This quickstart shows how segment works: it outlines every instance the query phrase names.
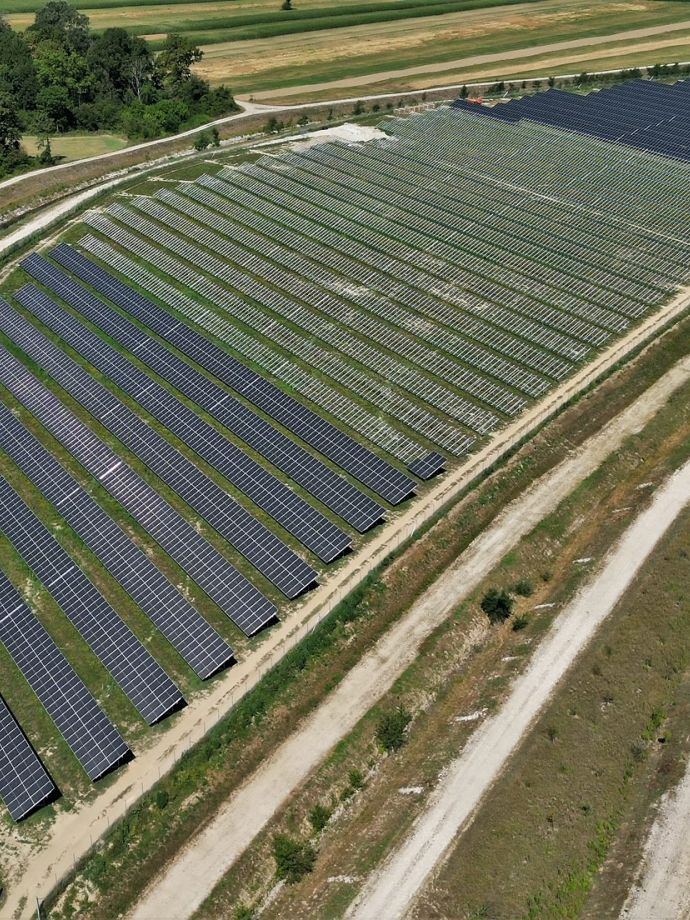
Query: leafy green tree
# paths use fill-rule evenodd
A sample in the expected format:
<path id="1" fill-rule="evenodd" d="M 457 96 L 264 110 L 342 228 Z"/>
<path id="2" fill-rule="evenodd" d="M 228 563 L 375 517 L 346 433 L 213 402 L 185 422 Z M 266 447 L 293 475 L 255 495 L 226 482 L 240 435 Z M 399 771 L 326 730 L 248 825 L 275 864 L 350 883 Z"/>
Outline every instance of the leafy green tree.
<path id="1" fill-rule="evenodd" d="M 167 36 L 162 49 L 156 59 L 155 66 L 157 76 L 161 84 L 171 87 L 177 87 L 190 79 L 192 75 L 192 65 L 201 61 L 203 54 L 200 48 L 183 35 L 172 33 Z"/>
<path id="2" fill-rule="evenodd" d="M 201 131 L 196 135 L 193 146 L 195 150 L 200 151 L 206 150 L 210 146 L 211 140 L 209 132 L 205 131 Z"/>
<path id="3" fill-rule="evenodd" d="M 276 864 L 276 874 L 279 879 L 284 879 L 291 884 L 297 882 L 306 875 L 312 872 L 316 861 L 316 853 L 312 845 L 307 841 L 301 841 L 293 838 L 286 834 L 276 834 L 273 839 L 273 853 Z"/>
<path id="4" fill-rule="evenodd" d="M 213 126 L 210 133 L 211 139 L 211 145 L 215 148 L 219 148 L 221 143 L 220 136 L 217 126 Z"/>
<path id="5" fill-rule="evenodd" d="M 16 105 L 9 96 L 1 96 L 0 101 L 0 158 L 5 159 L 9 158 L 20 150 L 22 133 L 21 123 Z"/>
<path id="6" fill-rule="evenodd" d="M 384 713 L 379 720 L 376 730 L 376 737 L 383 750 L 390 753 L 400 748 L 404 743 L 406 730 L 411 720 L 411 714 L 400 704 L 394 710 Z"/>
<path id="7" fill-rule="evenodd" d="M 55 42 L 68 50 L 84 54 L 87 50 L 91 41 L 90 25 L 88 17 L 81 13 L 73 6 L 65 0 L 51 0 L 42 9 L 37 12 L 34 23 L 26 30 L 27 39 L 34 45 L 47 40 Z"/>
<path id="8" fill-rule="evenodd" d="M 13 99 L 19 109 L 31 109 L 35 104 L 35 100 L 38 87 L 36 75 L 30 48 L 23 36 L 13 30 L 6 21 L 0 18 L 0 95 L 8 94 Z"/>
<path id="9" fill-rule="evenodd" d="M 153 57 L 147 43 L 138 36 L 131 36 L 124 28 L 110 28 L 94 39 L 87 54 L 87 63 L 92 73 L 97 77 L 101 94 L 106 93 L 124 101 L 130 95 L 140 96 L 145 82 L 150 79 L 153 71 Z"/>
<path id="10" fill-rule="evenodd" d="M 514 603 L 512 597 L 504 590 L 500 590 L 492 588 L 483 597 L 481 603 L 481 609 L 487 616 L 492 624 L 496 624 L 507 620 L 511 615 Z"/>

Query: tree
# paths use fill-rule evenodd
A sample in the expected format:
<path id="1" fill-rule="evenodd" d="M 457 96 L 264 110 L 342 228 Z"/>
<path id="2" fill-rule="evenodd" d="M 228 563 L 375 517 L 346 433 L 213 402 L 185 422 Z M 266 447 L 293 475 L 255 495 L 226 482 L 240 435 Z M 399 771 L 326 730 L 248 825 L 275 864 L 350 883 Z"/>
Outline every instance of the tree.
<path id="1" fill-rule="evenodd" d="M 30 109 L 34 107 L 38 85 L 30 47 L 21 35 L 14 30 L 0 17 L 0 94 L 12 97 L 19 109 Z"/>
<path id="2" fill-rule="evenodd" d="M 283 0 L 282 4 L 281 5 L 281 10 L 285 11 L 289 11 L 293 10 L 293 5 L 292 0 Z"/>
<path id="3" fill-rule="evenodd" d="M 211 135 L 211 145 L 215 148 L 219 148 L 221 143 L 220 136 L 217 126 L 213 126 L 210 133 Z"/>
<path id="4" fill-rule="evenodd" d="M 125 100 L 130 93 L 140 97 L 143 84 L 150 78 L 153 71 L 153 57 L 146 42 L 139 37 L 130 35 L 124 28 L 112 28 L 106 30 L 93 41 L 87 55 L 87 61 L 92 73 L 97 76 L 102 93 L 110 94 L 121 100 Z"/>
<path id="5" fill-rule="evenodd" d="M 382 748 L 389 753 L 399 749 L 404 743 L 406 730 L 411 720 L 411 714 L 400 704 L 393 710 L 383 714 L 380 719 L 376 731 L 376 736 Z"/>
<path id="6" fill-rule="evenodd" d="M 6 160 L 17 154 L 21 148 L 22 129 L 18 111 L 15 104 L 9 96 L 1 96 L 0 101 L 0 159 Z"/>
<path id="7" fill-rule="evenodd" d="M 174 88 L 182 84 L 192 76 L 191 69 L 192 65 L 201 61 L 203 54 L 200 48 L 196 46 L 185 36 L 173 33 L 167 36 L 164 45 L 155 62 L 156 73 L 161 83 Z"/>
<path id="8" fill-rule="evenodd" d="M 91 40 L 89 21 L 88 17 L 81 13 L 73 6 L 65 0 L 51 0 L 42 9 L 37 12 L 34 23 L 26 31 L 26 38 L 34 45 L 47 40 L 55 42 L 70 51 L 75 51 L 82 54 L 86 52 Z"/>
<path id="9" fill-rule="evenodd" d="M 205 130 L 197 134 L 195 138 L 193 146 L 195 150 L 200 152 L 208 148 L 211 142 L 211 138 L 209 133 Z"/>
<path id="10" fill-rule="evenodd" d="M 505 621 L 510 617 L 513 607 L 513 598 L 504 590 L 500 590 L 492 588 L 483 597 L 481 603 L 481 609 L 487 616 L 492 624 L 496 624 Z"/>
<path id="11" fill-rule="evenodd" d="M 316 859 L 316 853 L 310 842 L 297 840 L 286 834 L 276 834 L 273 839 L 273 853 L 276 864 L 276 874 L 279 879 L 284 879 L 290 884 L 298 882 L 302 878 L 313 871 Z"/>

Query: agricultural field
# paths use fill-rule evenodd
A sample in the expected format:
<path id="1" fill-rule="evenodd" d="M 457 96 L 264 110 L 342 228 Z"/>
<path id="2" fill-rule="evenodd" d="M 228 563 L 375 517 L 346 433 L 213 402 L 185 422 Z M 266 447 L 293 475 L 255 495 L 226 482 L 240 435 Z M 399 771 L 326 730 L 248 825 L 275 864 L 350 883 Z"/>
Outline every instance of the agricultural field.
<path id="1" fill-rule="evenodd" d="M 417 507 L 429 519 L 499 440 L 523 437 L 522 419 L 535 417 L 609 347 L 685 310 L 690 267 L 685 228 L 688 162 L 633 148 L 636 131 L 621 144 L 510 116 L 517 102 L 480 115 L 469 103 L 401 117 L 386 116 L 365 135 L 255 150 L 226 165 L 214 159 L 131 183 L 21 260 L 0 289 L 0 508 L 1 697 L 36 749 L 26 755 L 42 782 L 16 803 L 19 831 L 3 816 L 3 874 L 45 887 L 39 868 L 26 869 L 27 848 L 41 840 L 51 872 L 70 868 L 65 839 L 83 856 L 92 827 L 123 814 L 134 789 L 145 788 L 227 712 L 235 698 L 299 641 L 299 626 L 329 613 L 367 571 L 417 529 Z M 610 91 L 617 107 L 674 106 L 687 87 L 637 83 Z M 39 647 L 51 674 L 36 666 Z M 569 101 L 579 119 L 582 96 Z"/>
<path id="2" fill-rule="evenodd" d="M 378 3 L 349 0 L 338 4 L 324 0 L 303 0 L 291 11 L 281 11 L 273 0 L 116 5 L 109 2 L 84 7 L 95 30 L 122 25 L 158 44 L 168 31 L 182 32 L 205 49 L 198 73 L 213 84 L 228 83 L 236 94 L 263 99 L 294 101 L 417 88 L 514 76 L 547 76 L 553 72 L 596 70 L 690 59 L 690 18 L 685 4 L 669 0 L 602 0 L 584 4 L 578 0 L 500 0 L 452 0 L 439 5 L 438 0 L 382 0 Z M 29 25 L 38 3 L 10 0 L 5 6 L 10 23 L 21 29 Z"/>

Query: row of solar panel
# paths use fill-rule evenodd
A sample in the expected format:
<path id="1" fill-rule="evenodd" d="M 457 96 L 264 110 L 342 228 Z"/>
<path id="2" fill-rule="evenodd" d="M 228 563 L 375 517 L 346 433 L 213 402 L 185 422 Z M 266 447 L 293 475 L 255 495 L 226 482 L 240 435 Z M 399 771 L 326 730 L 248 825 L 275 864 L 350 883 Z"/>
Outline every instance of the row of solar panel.
<path id="1" fill-rule="evenodd" d="M 554 89 L 488 108 L 462 100 L 454 102 L 454 108 L 488 115 L 507 121 L 516 121 L 523 118 L 590 135 L 615 143 L 630 146 L 682 160 L 690 160 L 690 80 L 668 85 L 639 79 L 583 96 Z"/>
<path id="2" fill-rule="evenodd" d="M 317 574 L 300 558 L 14 308 L 0 298 L 0 329 L 49 375 L 290 597 L 312 584 Z M 275 619 L 276 608 L 152 488 L 6 349 L 0 347 L 0 381 L 248 636 Z M 225 436 L 34 284 L 15 292 L 18 302 L 265 511 L 325 561 L 334 560 L 352 544 L 349 535 L 237 447 Z M 233 661 L 233 650 L 78 482 L 5 405 L 0 405 L 0 445 L 201 678 L 207 678 Z M 191 365 L 43 257 L 35 253 L 22 263 L 25 270 L 169 383 L 363 533 L 382 519 L 385 508 Z M 0 477 L 0 529 L 144 718 L 152 724 L 185 704 L 179 689 L 53 535 L 4 478 Z M 414 492 L 414 481 L 232 359 L 222 350 L 65 245 L 53 254 L 71 271 L 160 334 L 241 393 L 298 434 L 396 504 Z M 132 755 L 128 747 L 47 632 L 6 577 L 2 575 L 1 640 L 92 780 L 98 778 Z M 4 702 L 0 716 L 7 729 L 0 740 L 0 794 L 17 820 L 57 795 L 56 788 Z M 426 479 L 443 467 L 443 458 L 433 453 L 418 457 L 418 476 Z"/>

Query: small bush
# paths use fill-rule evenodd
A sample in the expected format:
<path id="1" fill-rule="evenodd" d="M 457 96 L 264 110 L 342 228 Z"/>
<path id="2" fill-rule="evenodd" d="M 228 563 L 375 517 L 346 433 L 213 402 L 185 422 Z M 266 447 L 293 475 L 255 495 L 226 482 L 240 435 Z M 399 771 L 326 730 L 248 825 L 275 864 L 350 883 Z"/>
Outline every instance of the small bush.
<path id="1" fill-rule="evenodd" d="M 548 726 L 546 733 L 548 738 L 553 744 L 557 740 L 558 736 L 558 730 L 553 726 Z"/>
<path id="2" fill-rule="evenodd" d="M 244 904 L 240 904 L 235 908 L 234 915 L 234 920 L 255 920 L 257 914 L 253 907 Z"/>
<path id="3" fill-rule="evenodd" d="M 349 771 L 349 781 L 352 788 L 356 790 L 363 788 L 364 784 L 364 779 L 363 775 L 360 770 L 354 768 Z"/>
<path id="4" fill-rule="evenodd" d="M 509 618 L 513 609 L 513 598 L 505 591 L 492 588 L 483 597 L 481 603 L 481 609 L 487 616 L 492 624 L 502 623 Z"/>
<path id="5" fill-rule="evenodd" d="M 204 130 L 199 133 L 195 138 L 193 146 L 195 150 L 200 152 L 208 148 L 212 141 L 210 134 Z"/>
<path id="6" fill-rule="evenodd" d="M 169 803 L 169 795 L 165 788 L 160 788 L 156 790 L 155 797 L 155 804 L 159 810 L 164 810 Z"/>
<path id="7" fill-rule="evenodd" d="M 411 720 L 411 714 L 401 705 L 395 709 L 382 715 L 379 721 L 376 731 L 376 737 L 384 751 L 389 753 L 399 749 L 405 742 L 405 732 Z"/>
<path id="8" fill-rule="evenodd" d="M 315 832 L 320 833 L 327 825 L 332 813 L 331 809 L 319 803 L 313 807 L 309 815 L 310 822 Z"/>
<path id="9" fill-rule="evenodd" d="M 512 624 L 512 630 L 516 632 L 520 631 L 524 629 L 528 626 L 530 621 L 528 617 L 524 615 L 520 615 L 515 618 Z"/>
<path id="10" fill-rule="evenodd" d="M 276 863 L 276 874 L 279 879 L 284 879 L 290 884 L 296 883 L 306 875 L 312 872 L 316 861 L 316 852 L 309 842 L 297 840 L 286 834 L 275 834 L 273 841 L 273 853 Z"/>
<path id="11" fill-rule="evenodd" d="M 534 587 L 530 580 L 522 579 L 517 582 L 514 589 L 516 594 L 523 597 L 530 597 L 534 592 Z"/>

